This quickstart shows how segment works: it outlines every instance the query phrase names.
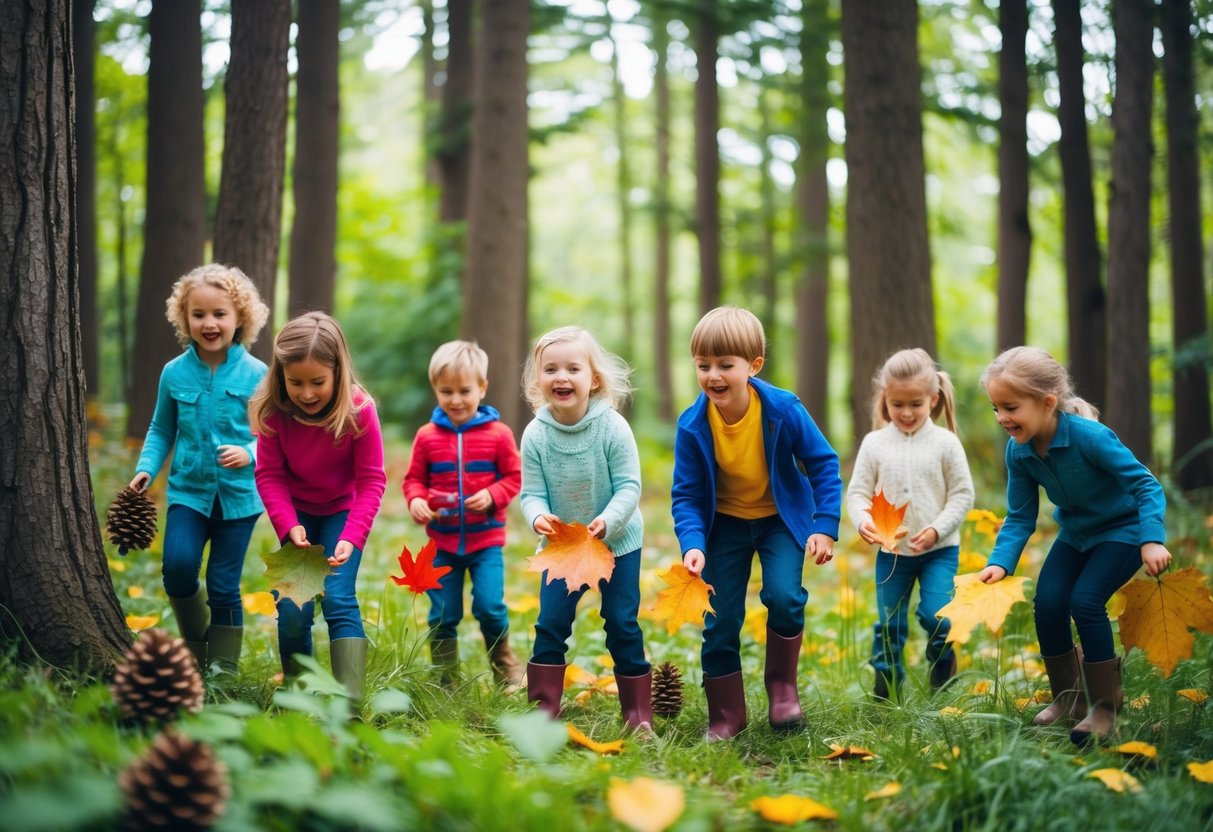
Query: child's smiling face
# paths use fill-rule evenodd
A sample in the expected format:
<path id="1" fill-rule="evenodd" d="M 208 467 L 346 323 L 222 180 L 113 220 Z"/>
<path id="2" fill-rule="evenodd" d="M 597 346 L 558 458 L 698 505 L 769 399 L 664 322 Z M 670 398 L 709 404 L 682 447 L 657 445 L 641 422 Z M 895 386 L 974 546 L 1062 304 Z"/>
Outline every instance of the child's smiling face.
<path id="1" fill-rule="evenodd" d="M 1038 452 L 1044 452 L 1056 429 L 1057 421 L 1056 407 L 1057 401 L 1055 396 L 1050 395 L 1040 399 L 1022 394 L 998 378 L 988 380 L 986 387 L 998 423 L 1016 443 L 1021 444 L 1036 440 L 1033 444 Z"/>
<path id="2" fill-rule="evenodd" d="M 593 372 L 588 353 L 584 346 L 574 341 L 559 341 L 544 348 L 538 359 L 539 387 L 553 417 L 562 424 L 571 425 L 577 423 L 587 413 L 590 393 L 599 388 L 600 382 L 598 376 Z"/>
<path id="3" fill-rule="evenodd" d="M 229 294 L 222 289 L 208 285 L 200 285 L 190 290 L 186 302 L 186 311 L 189 327 L 189 334 L 197 349 L 199 357 L 208 364 L 215 365 L 225 360 L 228 349 L 233 342 L 235 333 L 240 324 L 240 317 Z"/>
<path id="4" fill-rule="evenodd" d="M 760 356 L 752 360 L 736 355 L 722 356 L 694 356 L 698 383 L 708 398 L 719 410 L 726 423 L 735 423 L 746 414 L 749 404 L 749 378 L 757 374 L 763 365 L 764 359 Z"/>
<path id="5" fill-rule="evenodd" d="M 475 374 L 463 372 L 455 373 L 446 372 L 436 378 L 433 387 L 440 408 L 455 427 L 463 426 L 477 414 L 479 406 L 487 391 L 487 381 L 475 378 Z"/>

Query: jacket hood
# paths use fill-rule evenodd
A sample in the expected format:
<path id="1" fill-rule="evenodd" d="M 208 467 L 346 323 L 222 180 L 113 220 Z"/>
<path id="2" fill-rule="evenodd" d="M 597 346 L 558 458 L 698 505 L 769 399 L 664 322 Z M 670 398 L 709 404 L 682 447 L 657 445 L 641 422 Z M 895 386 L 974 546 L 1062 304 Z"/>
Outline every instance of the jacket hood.
<path id="1" fill-rule="evenodd" d="M 500 420 L 499 412 L 491 406 L 485 405 L 480 405 L 476 414 L 467 422 L 457 427 L 452 423 L 441 407 L 435 406 L 431 415 L 431 422 L 440 427 L 457 433 L 474 427 Z"/>

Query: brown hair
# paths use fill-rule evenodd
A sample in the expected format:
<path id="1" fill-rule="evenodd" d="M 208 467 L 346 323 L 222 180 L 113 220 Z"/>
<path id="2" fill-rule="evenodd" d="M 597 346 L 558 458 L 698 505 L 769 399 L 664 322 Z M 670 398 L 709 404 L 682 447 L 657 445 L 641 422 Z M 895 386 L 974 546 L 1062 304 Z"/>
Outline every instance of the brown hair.
<path id="1" fill-rule="evenodd" d="M 1050 395 L 1057 397 L 1057 409 L 1095 420 L 1099 418 L 1098 408 L 1077 395 L 1068 371 L 1048 352 L 1040 348 L 1028 346 L 1018 346 L 1004 351 L 987 367 L 981 378 L 981 383 L 988 393 L 989 383 L 994 380 L 1007 385 L 1018 394 L 1041 400 Z"/>
<path id="2" fill-rule="evenodd" d="M 188 316 L 188 300 L 190 292 L 197 287 L 206 286 L 219 289 L 227 293 L 238 315 L 238 322 L 233 341 L 247 347 L 253 343 L 269 318 L 269 310 L 262 300 L 256 287 L 242 270 L 234 266 L 212 263 L 195 268 L 175 282 L 166 303 L 166 317 L 173 326 L 178 341 L 183 347 L 191 343 Z"/>
<path id="3" fill-rule="evenodd" d="M 942 413 L 945 417 L 948 428 L 954 433 L 958 433 L 955 415 L 955 390 L 948 373 L 939 368 L 930 355 L 920 347 L 901 350 L 891 355 L 873 377 L 874 393 L 872 411 L 873 429 L 879 429 L 890 423 L 886 397 L 887 386 L 895 382 L 907 383 L 919 381 L 931 396 L 939 397 L 929 416 L 934 420 Z"/>
<path id="4" fill-rule="evenodd" d="M 708 311 L 697 323 L 691 335 L 690 348 L 691 356 L 717 357 L 733 355 L 742 357 L 751 362 L 755 359 L 764 356 L 766 345 L 764 329 L 760 320 L 749 310 L 732 306 L 721 306 Z"/>

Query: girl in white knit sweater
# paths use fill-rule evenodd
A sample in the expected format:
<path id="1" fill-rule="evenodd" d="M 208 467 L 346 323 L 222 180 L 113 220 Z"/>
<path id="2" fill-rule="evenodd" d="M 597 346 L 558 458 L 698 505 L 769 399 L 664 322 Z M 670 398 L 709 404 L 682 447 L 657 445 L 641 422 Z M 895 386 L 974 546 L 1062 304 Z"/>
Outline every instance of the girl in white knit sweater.
<path id="1" fill-rule="evenodd" d="M 930 666 L 929 679 L 933 689 L 940 687 L 956 673 L 956 655 L 946 640 L 950 622 L 935 615 L 951 598 L 959 556 L 959 529 L 974 501 L 974 491 L 965 453 L 956 433 L 954 389 L 947 373 L 939 369 L 927 351 L 917 348 L 898 351 L 887 360 L 874 377 L 873 429 L 862 441 L 846 495 L 847 510 L 861 537 L 871 545 L 880 542 L 871 515 L 872 500 L 878 490 L 896 507 L 908 503 L 903 523 L 910 533 L 893 551 L 877 551 L 876 583 L 879 618 L 874 629 L 871 663 L 875 669 L 874 696 L 884 700 L 900 688 L 904 675 L 901 659 L 907 636 L 910 597 L 916 579 L 921 593 L 915 616 L 928 635 L 926 654 Z M 932 421 L 943 413 L 947 430 Z"/>

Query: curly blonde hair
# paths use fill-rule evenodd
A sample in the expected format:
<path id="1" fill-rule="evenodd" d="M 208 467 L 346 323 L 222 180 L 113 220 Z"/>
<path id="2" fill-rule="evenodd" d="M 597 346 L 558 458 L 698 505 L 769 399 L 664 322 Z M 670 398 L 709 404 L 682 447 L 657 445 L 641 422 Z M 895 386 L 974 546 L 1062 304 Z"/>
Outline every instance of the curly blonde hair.
<path id="1" fill-rule="evenodd" d="M 627 402 L 633 390 L 630 380 L 631 368 L 622 358 L 604 349 L 590 332 L 579 326 L 565 326 L 545 333 L 537 338 L 533 348 L 525 363 L 522 378 L 524 396 L 533 409 L 537 410 L 545 404 L 539 381 L 540 358 L 544 349 L 558 343 L 571 342 L 580 345 L 585 351 L 586 358 L 592 375 L 598 378 L 599 386 L 590 392 L 591 396 L 603 399 L 617 410 Z"/>
<path id="2" fill-rule="evenodd" d="M 166 317 L 173 326 L 178 342 L 183 346 L 188 346 L 191 341 L 189 332 L 188 303 L 190 292 L 199 287 L 208 286 L 225 292 L 232 302 L 239 320 L 232 342 L 248 347 L 254 342 L 269 318 L 269 309 L 261 299 L 257 288 L 242 270 L 237 267 L 211 263 L 194 269 L 176 281 L 166 302 Z"/>

